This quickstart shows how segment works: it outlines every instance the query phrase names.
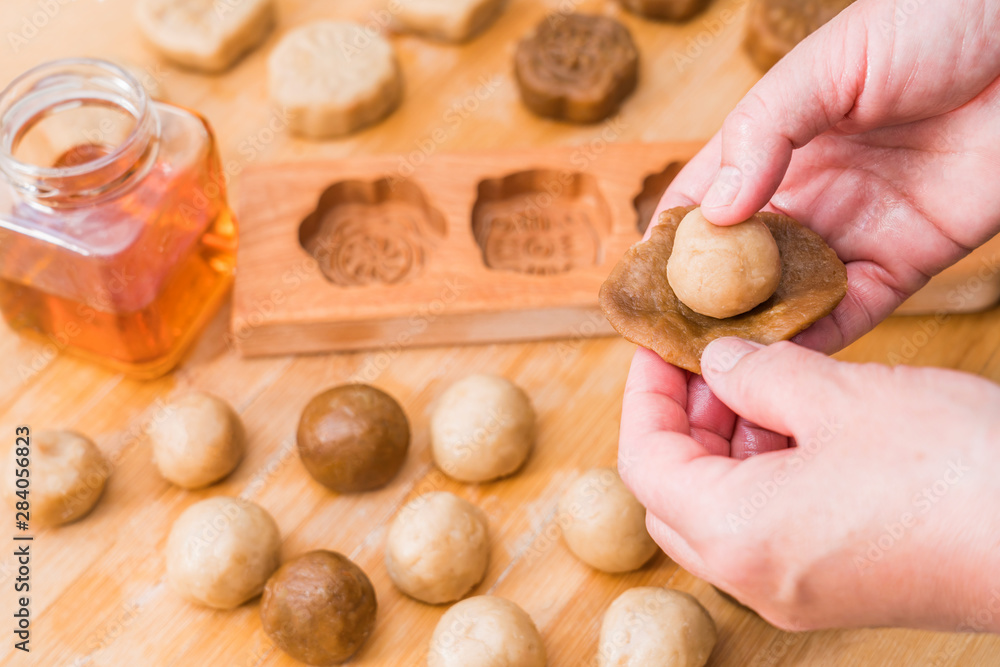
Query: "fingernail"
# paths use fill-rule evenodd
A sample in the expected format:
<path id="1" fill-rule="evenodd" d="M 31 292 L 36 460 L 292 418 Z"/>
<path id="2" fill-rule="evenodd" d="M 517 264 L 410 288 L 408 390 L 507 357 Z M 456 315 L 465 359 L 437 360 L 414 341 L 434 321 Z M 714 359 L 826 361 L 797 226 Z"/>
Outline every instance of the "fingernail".
<path id="1" fill-rule="evenodd" d="M 748 354 L 763 348 L 761 344 L 733 337 L 724 337 L 710 342 L 703 352 L 701 360 L 702 374 L 721 374 L 731 371 L 740 360 Z"/>
<path id="2" fill-rule="evenodd" d="M 738 168 L 724 165 L 720 170 L 713 184 L 704 197 L 701 204 L 703 208 L 716 208 L 729 206 L 734 202 L 742 184 L 742 175 Z"/>

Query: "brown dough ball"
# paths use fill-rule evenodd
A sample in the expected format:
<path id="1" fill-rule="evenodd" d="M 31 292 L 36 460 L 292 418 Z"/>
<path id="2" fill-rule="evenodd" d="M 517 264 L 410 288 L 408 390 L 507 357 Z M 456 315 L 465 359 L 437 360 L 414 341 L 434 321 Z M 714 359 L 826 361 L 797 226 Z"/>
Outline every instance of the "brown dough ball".
<path id="1" fill-rule="evenodd" d="M 384 486 L 396 476 L 405 461 L 410 439 L 410 430 L 406 415 L 400 406 L 392 397 L 378 389 L 364 384 L 350 384 L 336 387 L 316 395 L 303 410 L 298 427 L 297 442 L 300 456 L 308 472 L 320 483 L 336 492 L 349 493 L 371 490 Z"/>
<path id="2" fill-rule="evenodd" d="M 713 619 L 695 597 L 681 591 L 657 587 L 636 587 L 626 591 L 612 602 L 602 621 L 597 660 L 598 667 L 651 667 L 656 666 L 687 667 L 703 667 L 708 660 L 717 641 L 717 630 Z"/>
<path id="3" fill-rule="evenodd" d="M 646 510 L 626 487 L 614 469 L 598 468 L 586 472 L 569 487 L 559 500 L 559 514 L 564 538 L 569 548 L 582 562 L 604 572 L 619 573 L 638 569 L 648 561 L 657 550 L 657 546 L 647 532 L 645 521 Z"/>
<path id="4" fill-rule="evenodd" d="M 75 521 L 88 513 L 99 499 L 110 471 L 110 466 L 94 443 L 83 435 L 68 431 L 40 431 L 29 436 L 29 460 L 30 484 L 28 497 L 31 526 L 36 527 L 55 526 Z M 17 496 L 16 477 L 17 460 L 23 458 L 17 451 L 20 444 L 11 447 L 3 478 L 2 493 L 12 509 L 23 499 Z"/>
<path id="5" fill-rule="evenodd" d="M 224 400 L 206 393 L 192 392 L 172 402 L 166 409 L 164 419 L 153 422 L 149 434 L 155 462 L 163 477 L 177 486 L 190 489 L 201 488 L 220 480 L 232 472 L 245 453 L 245 431 L 239 416 Z"/>
<path id="6" fill-rule="evenodd" d="M 285 564 L 268 580 L 263 593 L 261 612 L 263 629 L 270 639 L 285 652 L 297 660 L 312 665 L 330 665 L 342 663 L 356 653 L 372 633 L 376 619 L 377 603 L 374 588 L 365 573 L 344 555 L 330 551 L 318 550 L 301 555 Z"/>
<path id="7" fill-rule="evenodd" d="M 214 608 L 231 609 L 260 594 L 265 583 L 279 565 L 281 539 L 278 527 L 272 516 L 258 504 L 227 496 L 216 496 L 199 502 L 187 508 L 173 524 L 167 543 L 165 557 L 168 577 L 174 589 L 185 598 Z"/>
<path id="8" fill-rule="evenodd" d="M 699 208 L 695 208 L 683 218 L 676 231 L 672 253 L 667 263 L 667 275 L 670 286 L 681 302 L 697 313 L 720 319 L 731 317 L 748 311 L 767 300 L 775 291 L 781 279 L 781 260 L 776 242 L 766 225 L 755 217 L 732 226 L 717 226 L 706 219 Z"/>

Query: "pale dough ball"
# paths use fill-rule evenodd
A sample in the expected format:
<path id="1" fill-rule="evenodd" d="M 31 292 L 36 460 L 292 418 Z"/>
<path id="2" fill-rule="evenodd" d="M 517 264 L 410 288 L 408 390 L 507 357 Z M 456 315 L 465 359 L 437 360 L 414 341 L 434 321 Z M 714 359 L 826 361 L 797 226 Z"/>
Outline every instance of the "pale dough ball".
<path id="1" fill-rule="evenodd" d="M 727 318 L 746 312 L 768 299 L 776 290 L 781 278 L 781 262 L 777 245 L 770 231 L 762 221 L 753 218 L 733 226 L 718 226 L 706 220 L 699 207 L 686 215 L 678 225 L 667 267 L 668 282 L 679 300 L 697 313 L 716 318 Z"/>
<path id="2" fill-rule="evenodd" d="M 645 523 L 646 511 L 626 487 L 614 469 L 599 468 L 588 471 L 575 481 L 562 496 L 559 502 L 558 515 L 564 537 L 569 548 L 580 560 L 594 568 L 611 573 L 631 571 L 640 567 L 650 559 L 657 550 L 657 545 L 649 535 Z"/>
<path id="3" fill-rule="evenodd" d="M 454 42 L 461 42 L 467 40 L 485 28 L 499 15 L 506 0 L 395 0 L 397 11 L 394 16 L 396 21 L 403 29 L 437 39 Z"/>
<path id="4" fill-rule="evenodd" d="M 281 539 L 277 525 L 269 513 L 254 503 L 227 496 L 217 496 L 199 502 L 186 509 L 174 523 L 167 541 L 165 558 L 168 578 L 176 591 L 185 598 L 214 608 L 227 609 L 234 608 L 261 593 L 268 578 L 278 568 Z"/>
<path id="5" fill-rule="evenodd" d="M 496 596 L 476 596 L 456 603 L 441 618 L 434 631 L 428 651 L 427 667 L 544 667 L 546 663 L 545 649 L 540 635 L 529 615 L 513 602 Z"/>
<path id="6" fill-rule="evenodd" d="M 402 77 L 393 46 L 378 34 L 372 34 L 360 25 L 347 22 L 321 21 L 303 26 L 285 35 L 270 56 L 268 63 L 268 84 L 272 100 L 289 112 L 291 130 L 302 136 L 319 139 L 334 137 L 350 133 L 385 118 L 398 105 L 402 94 Z"/>
<path id="7" fill-rule="evenodd" d="M 185 395 L 168 405 L 160 419 L 154 419 L 149 432 L 155 462 L 164 478 L 176 485 L 191 489 L 207 486 L 227 476 L 236 466 L 243 456 L 245 448 L 245 435 L 241 419 L 226 402 L 214 396 L 199 392 L 194 392 Z"/>
<path id="8" fill-rule="evenodd" d="M 604 617 L 600 633 L 597 667 L 703 667 L 709 659 L 717 639 L 715 622 L 695 597 L 680 591 L 657 587 L 637 587 L 625 591 L 611 604 Z"/>
<path id="9" fill-rule="evenodd" d="M 448 492 L 434 492 L 416 498 L 401 509 L 390 527 L 386 548 L 386 564 L 390 577 L 399 589 L 408 595 L 424 602 L 435 604 L 458 600 L 481 581 L 485 573 L 489 557 L 488 526 L 486 516 L 474 505 Z"/>
<path id="10" fill-rule="evenodd" d="M 95 444 L 83 435 L 68 431 L 40 431 L 29 436 L 28 450 L 30 483 L 28 490 L 29 524 L 33 527 L 56 526 L 76 520 L 87 514 L 99 499 L 111 468 Z M 16 511 L 18 502 L 25 500 L 17 495 L 16 474 L 19 460 L 24 458 L 23 441 L 11 447 L 4 473 L 2 492 L 11 508 Z"/>
<path id="11" fill-rule="evenodd" d="M 530 452 L 535 436 L 535 414 L 528 397 L 521 389 L 506 379 L 491 375 L 471 375 L 455 383 L 442 394 L 431 418 L 431 435 L 433 456 L 439 468 L 454 479 L 466 482 L 482 482 L 509 475 L 521 467 Z"/>
<path id="12" fill-rule="evenodd" d="M 275 20 L 275 13 L 272 0 L 137 0 L 136 16 L 139 27 L 148 41 L 163 55 L 181 65 L 209 72 L 218 72 L 228 68 L 245 53 L 253 48 L 267 36 Z"/>

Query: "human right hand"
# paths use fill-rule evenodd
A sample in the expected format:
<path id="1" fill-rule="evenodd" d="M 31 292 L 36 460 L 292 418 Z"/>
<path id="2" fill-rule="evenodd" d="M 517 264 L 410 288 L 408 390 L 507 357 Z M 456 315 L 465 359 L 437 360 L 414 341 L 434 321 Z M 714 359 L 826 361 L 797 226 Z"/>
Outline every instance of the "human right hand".
<path id="1" fill-rule="evenodd" d="M 777 626 L 789 630 L 886 625 L 1000 633 L 1000 455 L 1000 387 L 984 379 L 948 370 L 843 363 L 785 341 L 766 347 L 731 337 L 711 342 L 701 359 L 705 381 L 721 402 L 770 432 L 794 438 L 797 446 L 738 461 L 714 440 L 696 436 L 684 372 L 643 348 L 637 352 L 625 391 L 617 468 L 623 480 L 647 509 L 647 526 L 653 539 L 683 568 L 729 592 Z"/>
<path id="2" fill-rule="evenodd" d="M 758 82 L 727 118 L 720 132 L 681 172 L 667 190 L 656 213 L 675 206 L 700 204 L 707 218 L 718 225 L 736 224 L 762 209 L 784 212 L 821 234 L 848 266 L 848 294 L 834 312 L 798 337 L 796 342 L 831 354 L 870 330 L 933 276 L 1000 231 L 1000 40 L 1000 4 L 994 0 L 898 3 L 890 0 L 859 0 L 791 52 Z"/>

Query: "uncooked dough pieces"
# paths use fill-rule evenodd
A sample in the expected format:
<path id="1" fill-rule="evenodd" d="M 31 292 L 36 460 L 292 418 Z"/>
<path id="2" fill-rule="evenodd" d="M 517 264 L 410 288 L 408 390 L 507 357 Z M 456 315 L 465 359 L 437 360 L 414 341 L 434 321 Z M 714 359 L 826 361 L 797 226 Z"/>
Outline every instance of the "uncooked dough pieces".
<path id="1" fill-rule="evenodd" d="M 441 618 L 436 627 L 429 646 L 427 667 L 546 667 L 546 658 L 544 645 L 536 627 L 528 614 L 513 602 L 496 596 L 475 596 L 453 605 Z"/>
<path id="2" fill-rule="evenodd" d="M 394 17 L 399 26 L 408 31 L 445 41 L 460 42 L 467 40 L 482 30 L 500 14 L 506 0 L 394 0 L 396 6 L 390 5 L 390 10 L 396 9 Z"/>
<path id="3" fill-rule="evenodd" d="M 269 88 L 272 99 L 289 113 L 291 130 L 302 136 L 319 139 L 344 135 L 381 120 L 397 107 L 402 96 L 402 77 L 393 46 L 383 38 L 351 22 L 319 21 L 299 28 L 285 35 L 270 56 L 268 63 Z"/>
<path id="4" fill-rule="evenodd" d="M 717 640 L 717 631 L 714 621 L 695 597 L 681 591 L 657 587 L 638 587 L 624 591 L 609 607 L 602 622 L 597 659 L 597 667 L 703 667 L 708 660 Z"/>
<path id="5" fill-rule="evenodd" d="M 576 480 L 560 498 L 558 514 L 564 537 L 569 548 L 581 561 L 603 572 L 620 573 L 637 569 L 647 562 L 657 550 L 657 546 L 647 532 L 645 522 L 646 510 L 624 485 L 616 471 L 610 468 L 599 468 L 588 471 Z"/>
<path id="6" fill-rule="evenodd" d="M 262 592 L 267 580 L 279 566 L 280 533 L 274 520 L 268 512 L 255 503 L 226 496 L 216 496 L 197 503 L 187 508 L 174 523 L 167 541 L 165 556 L 168 578 L 175 590 L 187 599 L 215 608 L 226 609 L 234 608 Z"/>
<path id="7" fill-rule="evenodd" d="M 491 375 L 471 375 L 455 383 L 442 394 L 431 418 L 432 450 L 435 462 L 441 470 L 454 479 L 466 482 L 484 482 L 511 474 L 521 467 L 531 450 L 535 436 L 535 414 L 529 399 L 523 391 L 505 378 Z"/>
<path id="8" fill-rule="evenodd" d="M 31 435 L 29 453 L 30 483 L 28 497 L 31 526 L 36 527 L 60 525 L 74 521 L 86 515 L 99 500 L 112 467 L 90 439 L 72 431 L 40 431 Z M 15 484 L 19 460 L 25 457 L 23 440 L 11 447 L 3 474 L 3 484 L 0 491 L 12 509 L 25 499 L 16 494 L 24 488 Z"/>
<path id="9" fill-rule="evenodd" d="M 149 431 L 149 437 L 157 467 L 167 480 L 180 487 L 194 489 L 209 485 L 227 476 L 237 465 L 243 456 L 245 448 L 245 433 L 240 417 L 227 403 L 215 396 L 201 392 L 191 392 L 170 403 L 164 411 L 163 418 L 153 422 Z"/>
<path id="10" fill-rule="evenodd" d="M 245 53 L 257 45 L 267 36 L 276 18 L 272 0 L 139 0 L 136 6 L 136 16 L 139 27 L 149 42 L 166 57 L 181 65 L 209 72 L 218 72 L 228 68 Z"/>
<path id="11" fill-rule="evenodd" d="M 478 507 L 448 492 L 435 492 L 418 497 L 402 508 L 391 525 L 386 544 L 386 564 L 390 577 L 400 590 L 414 598 L 432 604 L 448 602 L 459 599 L 483 579 L 489 559 L 489 542 L 486 516 Z"/>

